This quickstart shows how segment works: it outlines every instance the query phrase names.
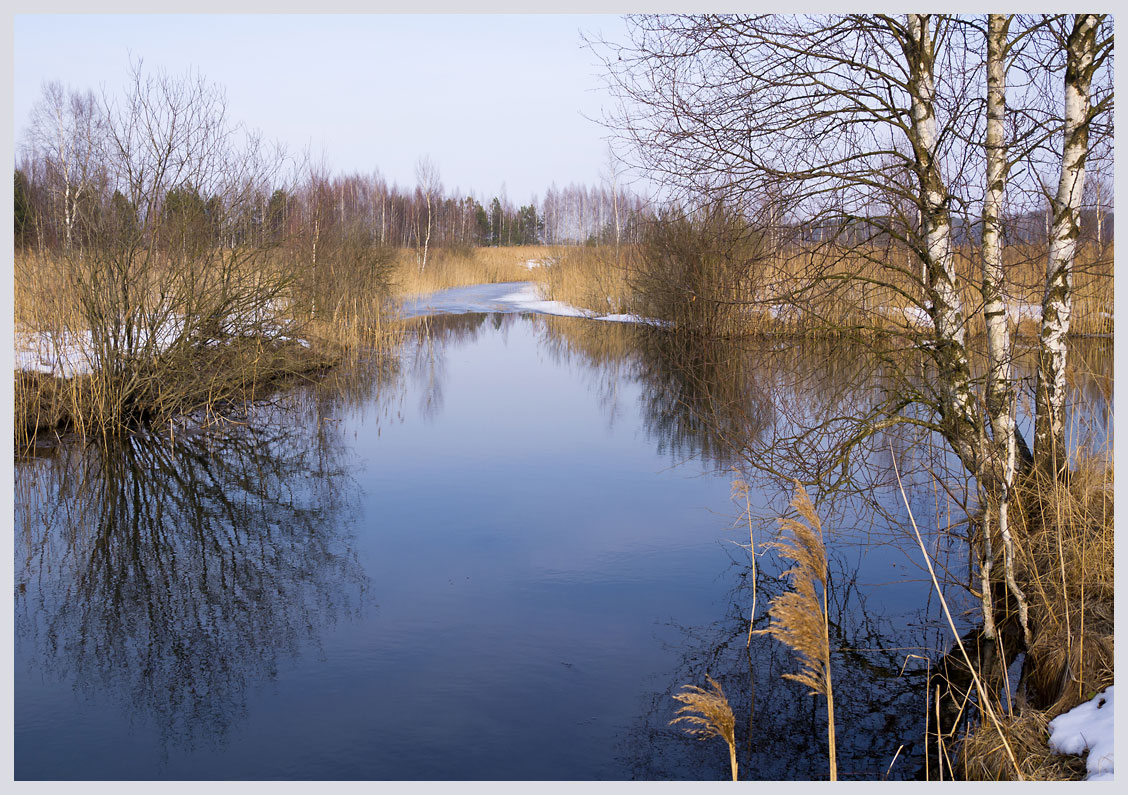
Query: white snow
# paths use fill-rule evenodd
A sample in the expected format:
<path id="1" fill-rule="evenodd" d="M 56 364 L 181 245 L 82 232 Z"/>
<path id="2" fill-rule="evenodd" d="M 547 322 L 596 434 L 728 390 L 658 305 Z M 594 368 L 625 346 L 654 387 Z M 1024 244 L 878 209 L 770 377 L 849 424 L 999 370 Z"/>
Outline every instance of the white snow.
<path id="1" fill-rule="evenodd" d="M 85 329 L 80 332 L 40 332 L 20 331 L 15 334 L 15 370 L 20 371 L 38 372 L 66 379 L 92 373 L 97 359 L 94 349 L 91 332 Z M 159 327 L 156 340 L 156 348 L 163 351 L 173 344 L 181 332 L 184 318 L 173 316 Z M 139 346 L 144 345 L 148 337 L 148 330 L 140 327 L 136 333 Z M 275 332 L 284 331 L 284 324 L 272 324 L 268 327 Z M 279 333 L 277 339 L 285 341 L 293 338 Z M 310 347 L 308 341 L 297 339 L 298 343 L 305 347 Z M 228 333 L 239 334 L 239 329 L 228 327 Z"/>
<path id="2" fill-rule="evenodd" d="M 639 323 L 647 323 L 661 325 L 659 321 L 648 320 L 636 314 L 630 314 L 618 313 L 599 316 L 594 316 L 594 319 L 603 321 L 614 322 Z"/>
<path id="3" fill-rule="evenodd" d="M 1027 319 L 1034 320 L 1041 320 L 1042 310 L 1040 305 L 1025 303 L 1012 303 L 1007 306 L 1008 319 L 1012 322 L 1020 322 Z"/>
<path id="4" fill-rule="evenodd" d="M 928 326 L 932 321 L 927 311 L 919 307 L 903 307 L 900 310 L 910 325 L 917 326 Z"/>
<path id="5" fill-rule="evenodd" d="M 617 313 L 601 314 L 576 307 L 561 301 L 545 300 L 541 297 L 540 288 L 534 283 L 527 283 L 518 290 L 501 296 L 494 300 L 512 305 L 519 310 L 549 315 L 578 317 L 611 322 L 644 323 L 657 323 L 657 321 L 649 321 L 636 314 Z"/>
<path id="6" fill-rule="evenodd" d="M 1057 717 L 1049 723 L 1050 736 L 1048 745 L 1057 753 L 1079 755 L 1088 750 L 1087 765 L 1089 781 L 1111 781 L 1114 777 L 1114 710 L 1113 701 L 1114 687 L 1110 686 L 1091 700 Z"/>
<path id="7" fill-rule="evenodd" d="M 788 320 L 797 318 L 800 315 L 797 307 L 784 304 L 773 304 L 768 307 L 768 312 L 771 317 L 776 320 Z"/>
<path id="8" fill-rule="evenodd" d="M 539 286 L 533 282 L 513 282 L 507 283 L 482 284 L 453 288 L 411 298 L 405 300 L 400 308 L 400 315 L 405 318 L 430 315 L 472 313 L 532 313 L 568 317 L 575 317 L 612 322 L 647 323 L 661 325 L 660 321 L 650 320 L 633 314 L 615 313 L 604 314 L 576 307 L 564 302 L 544 299 Z"/>
<path id="9" fill-rule="evenodd" d="M 90 348 L 92 347 L 90 333 L 87 331 L 78 337 L 65 333 L 44 332 L 37 334 L 19 331 L 15 336 L 15 369 L 19 371 L 30 371 L 56 375 L 65 378 L 92 372 Z"/>
<path id="10" fill-rule="evenodd" d="M 495 300 L 501 303 L 511 304 L 518 310 L 550 315 L 580 317 L 591 317 L 590 313 L 563 302 L 542 299 L 538 287 L 532 283 L 527 283 L 516 291 L 499 296 Z"/>

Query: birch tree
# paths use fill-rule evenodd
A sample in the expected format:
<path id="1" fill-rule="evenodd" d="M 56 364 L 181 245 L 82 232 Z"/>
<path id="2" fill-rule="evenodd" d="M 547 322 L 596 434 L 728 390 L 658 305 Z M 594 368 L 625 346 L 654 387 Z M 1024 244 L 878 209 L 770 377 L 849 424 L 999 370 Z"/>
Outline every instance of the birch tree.
<path id="1" fill-rule="evenodd" d="M 817 230 L 839 229 L 859 240 L 879 237 L 903 243 L 915 260 L 904 265 L 852 243 L 852 256 L 872 262 L 874 274 L 852 279 L 858 287 L 878 287 L 905 300 L 929 320 L 927 333 L 904 330 L 936 367 L 935 393 L 919 397 L 933 409 L 935 426 L 971 472 L 982 468 L 982 419 L 976 407 L 966 340 L 966 318 L 953 257 L 950 183 L 965 178 L 967 150 L 957 138 L 970 112 L 966 100 L 975 85 L 963 48 L 948 45 L 969 35 L 967 26 L 950 17 L 933 15 L 884 16 L 854 15 L 819 17 L 704 15 L 630 18 L 632 41 L 624 46 L 600 45 L 619 108 L 608 120 L 639 166 L 687 204 L 722 199 L 741 207 L 769 207 L 774 218 L 790 214 Z M 785 275 L 792 285 L 824 279 L 816 267 Z M 802 313 L 805 289 L 782 284 L 777 287 Z M 883 412 L 896 422 L 907 403 L 891 394 Z M 909 214 L 872 215 L 873 206 L 913 208 Z M 856 428 L 861 436 L 879 424 L 876 411 Z M 821 286 L 841 291 L 848 276 Z"/>
<path id="2" fill-rule="evenodd" d="M 33 155 L 41 159 L 46 167 L 48 183 L 54 200 L 56 218 L 62 231 L 64 247 L 68 251 L 74 246 L 81 202 L 93 196 L 97 169 L 102 161 L 101 150 L 105 128 L 105 116 L 93 93 L 66 89 L 60 82 L 50 82 L 43 85 L 41 98 L 33 109 L 29 129 L 28 144 Z"/>
<path id="3" fill-rule="evenodd" d="M 929 320 L 925 330 L 900 330 L 932 364 L 930 393 L 906 380 L 904 390 L 891 390 L 882 404 L 840 418 L 828 461 L 835 467 L 859 441 L 903 421 L 939 432 L 977 482 L 983 509 L 980 583 L 987 635 L 993 634 L 992 567 L 1001 553 L 1007 588 L 1018 603 L 1023 630 L 1027 630 L 1023 593 L 1016 583 L 1008 513 L 1017 471 L 1035 460 L 1044 472 L 1057 473 L 1065 467 L 1064 412 L 1066 350 L 1073 259 L 1080 230 L 1080 205 L 1093 120 L 1112 107 L 1111 85 L 1093 102 L 1089 83 L 1112 50 L 1111 32 L 1100 17 L 1025 16 L 1014 32 L 1012 16 L 905 15 L 817 16 L 639 16 L 629 18 L 630 40 L 623 45 L 597 41 L 618 106 L 606 119 L 638 166 L 685 204 L 723 200 L 737 207 L 769 208 L 770 217 L 749 216 L 748 224 L 782 228 L 778 218 L 790 214 L 804 251 L 847 249 L 851 263 L 870 262 L 870 270 L 843 273 L 794 261 L 779 277 L 794 286 L 777 289 L 767 300 L 789 302 L 793 312 L 815 314 L 810 296 L 820 289 L 845 291 L 848 284 L 906 301 Z M 1003 250 L 1004 199 L 1027 200 L 1054 160 L 1047 142 L 1062 140 L 1057 159 L 1061 175 L 1052 203 L 1037 382 L 1034 456 L 1018 432 Z M 966 282 L 955 267 L 955 212 L 965 248 L 981 228 L 981 273 Z M 987 373 L 973 376 L 969 317 L 982 309 Z M 1065 60 L 1063 115 L 1041 106 L 1061 52 Z M 1008 107 L 1007 65 L 1022 62 L 1016 107 Z M 897 242 L 910 254 L 906 261 L 887 246 L 875 253 L 866 249 L 876 238 Z M 836 333 L 867 329 L 864 320 L 830 327 Z M 889 319 L 875 316 L 869 329 L 885 333 Z M 910 410 L 913 404 L 925 406 L 928 416 Z"/>
<path id="4" fill-rule="evenodd" d="M 441 183 L 438 168 L 429 157 L 423 156 L 417 162 L 415 168 L 417 183 L 424 199 L 426 210 L 426 221 L 420 267 L 421 271 L 425 269 L 427 263 L 429 246 L 432 232 L 432 225 L 433 205 L 441 192 Z"/>
<path id="5" fill-rule="evenodd" d="M 1084 188 L 1091 122 L 1097 114 L 1108 109 L 1112 101 L 1112 94 L 1106 94 L 1096 106 L 1090 99 L 1094 73 L 1112 52 L 1112 33 L 1103 26 L 1104 15 L 1080 14 L 1074 16 L 1062 43 L 1065 52 L 1063 133 L 1060 177 L 1051 208 L 1052 213 L 1039 345 L 1039 362 L 1035 400 L 1034 457 L 1036 467 L 1047 475 L 1058 476 L 1068 464 L 1065 430 L 1067 343 L 1072 307 L 1073 265 L 1080 236 L 1080 209 Z"/>

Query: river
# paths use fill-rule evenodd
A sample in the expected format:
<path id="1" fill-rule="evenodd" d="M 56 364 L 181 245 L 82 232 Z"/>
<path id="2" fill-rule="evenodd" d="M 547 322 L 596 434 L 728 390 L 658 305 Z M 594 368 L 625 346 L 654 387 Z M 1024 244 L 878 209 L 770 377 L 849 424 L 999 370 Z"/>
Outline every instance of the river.
<path id="1" fill-rule="evenodd" d="M 793 493 L 787 481 L 753 473 L 733 448 L 742 436 L 787 438 L 796 421 L 869 396 L 880 365 L 859 368 L 841 349 L 798 350 L 778 342 L 756 353 L 664 347 L 661 334 L 630 324 L 532 314 L 509 287 L 453 295 L 423 307 L 395 370 L 361 366 L 285 394 L 210 428 L 184 427 L 172 435 L 136 434 L 118 447 L 51 445 L 16 463 L 15 574 L 15 774 L 17 779 L 362 779 L 386 780 L 725 779 L 728 753 L 721 740 L 697 741 L 670 724 L 680 686 L 718 679 L 734 707 L 742 779 L 826 778 L 825 705 L 780 675 L 798 669 L 792 653 L 768 636 L 747 637 L 755 590 L 757 629 L 766 626 L 767 602 L 783 588 L 780 560 L 765 545 Z M 890 463 L 896 459 L 931 551 L 958 573 L 967 561 L 957 516 L 924 468 L 947 457 L 917 440 L 889 436 L 859 451 L 858 491 L 820 498 L 830 557 L 839 775 L 843 778 L 911 779 L 923 759 L 926 668 L 951 642 L 908 524 Z M 737 474 L 752 484 L 747 504 L 731 492 Z M 747 507 L 751 511 L 757 566 L 754 579 Z M 957 608 L 975 604 L 953 592 Z"/>

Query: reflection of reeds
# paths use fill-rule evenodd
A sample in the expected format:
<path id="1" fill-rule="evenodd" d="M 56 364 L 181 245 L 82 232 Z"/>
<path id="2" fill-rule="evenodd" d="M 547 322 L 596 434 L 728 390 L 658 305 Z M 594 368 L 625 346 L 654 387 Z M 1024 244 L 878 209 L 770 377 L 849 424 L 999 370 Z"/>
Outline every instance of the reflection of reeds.
<path id="1" fill-rule="evenodd" d="M 795 561 L 796 565 L 784 574 L 792 579 L 792 590 L 776 597 L 772 602 L 769 628 L 759 631 L 773 636 L 798 653 L 802 667 L 799 673 L 787 673 L 783 677 L 810 686 L 812 694 L 824 695 L 827 701 L 829 774 L 832 781 L 837 779 L 833 696 L 830 665 L 829 624 L 827 610 L 827 563 L 821 524 L 805 489 L 799 483 L 791 505 L 806 523 L 786 517 L 780 519 L 781 529 L 792 536 L 770 546 L 780 551 L 781 557 Z M 821 601 L 816 587 L 821 588 Z"/>
<path id="2" fill-rule="evenodd" d="M 750 647 L 755 622 L 757 591 L 757 577 L 756 554 L 751 504 L 750 499 L 750 487 L 747 481 L 737 475 L 732 482 L 731 495 L 734 500 L 742 499 L 745 506 L 741 516 L 748 524 L 750 541 L 749 548 L 751 556 L 752 602 L 746 648 Z"/>
<path id="3" fill-rule="evenodd" d="M 738 780 L 738 767 L 736 757 L 735 734 L 735 719 L 728 701 L 719 683 L 707 674 L 707 680 L 712 688 L 708 690 L 692 685 L 685 685 L 682 692 L 672 696 L 684 705 L 677 710 L 678 717 L 670 721 L 670 725 L 683 722 L 688 725 L 682 728 L 689 734 L 703 740 L 716 736 L 722 738 L 729 747 L 731 771 L 733 781 Z"/>

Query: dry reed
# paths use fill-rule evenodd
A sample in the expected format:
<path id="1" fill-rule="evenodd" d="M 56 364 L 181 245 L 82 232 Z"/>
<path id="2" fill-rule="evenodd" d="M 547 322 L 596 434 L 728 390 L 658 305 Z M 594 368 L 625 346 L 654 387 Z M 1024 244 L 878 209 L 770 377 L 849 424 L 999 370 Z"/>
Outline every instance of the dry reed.
<path id="1" fill-rule="evenodd" d="M 1094 696 L 1114 681 L 1114 573 L 1113 468 L 1108 456 L 1080 456 L 1066 480 L 1052 482 L 1034 471 L 1019 484 L 1017 504 L 1020 508 L 1016 524 L 1018 563 L 1016 575 L 1027 594 L 1034 640 L 1027 650 L 1017 712 L 999 719 L 997 726 L 984 723 L 969 729 L 961 744 L 960 761 L 966 778 L 996 780 L 1014 777 L 1015 767 L 999 738 L 1004 736 L 1018 762 L 1018 776 L 1041 780 L 1083 779 L 1086 772 L 1081 757 L 1052 754 L 1046 743 L 1048 721 Z"/>
<path id="2" fill-rule="evenodd" d="M 1113 681 L 1115 574 L 1114 568 L 1113 469 L 1110 456 L 1082 456 L 1064 481 L 1051 482 L 1035 472 L 1020 484 L 1019 501 L 1022 508 L 1018 530 L 1021 535 L 1017 576 L 1029 594 L 1031 616 L 1037 630 L 1029 652 L 1027 694 L 1034 707 L 1059 714 L 1090 698 Z"/>
<path id="3" fill-rule="evenodd" d="M 712 737 L 719 737 L 725 741 L 729 751 L 732 780 L 738 781 L 738 765 L 736 757 L 735 732 L 735 720 L 732 710 L 720 684 L 707 674 L 710 690 L 691 685 L 684 685 L 681 693 L 676 694 L 672 697 L 684 705 L 677 710 L 677 716 L 669 724 L 685 723 L 684 732 L 701 740 L 706 740 Z"/>
<path id="4" fill-rule="evenodd" d="M 400 298 L 429 293 L 448 288 L 478 284 L 530 280 L 538 277 L 552 259 L 552 250 L 543 246 L 513 246 L 507 247 L 469 248 L 451 250 L 437 249 L 429 258 L 425 268 L 420 268 L 419 259 L 412 249 L 397 250 L 391 280 L 393 293 Z"/>
<path id="5" fill-rule="evenodd" d="M 541 285 L 547 297 L 599 314 L 636 312 L 637 307 L 632 298 L 632 291 L 627 282 L 626 270 L 616 258 L 615 246 L 573 246 L 553 248 L 550 256 L 551 266 L 534 271 L 533 276 Z M 629 248 L 620 253 L 622 257 L 628 256 Z"/>
<path id="6" fill-rule="evenodd" d="M 771 625 L 758 633 L 771 635 L 798 653 L 801 666 L 800 673 L 786 673 L 783 677 L 808 686 L 811 694 L 825 696 L 827 704 L 829 778 L 837 781 L 837 770 L 833 692 L 831 672 L 827 591 L 827 561 L 821 523 L 804 487 L 796 481 L 796 494 L 790 505 L 806 523 L 789 517 L 780 518 L 781 531 L 790 532 L 790 537 L 769 545 L 779 551 L 780 557 L 794 561 L 796 565 L 782 575 L 791 578 L 792 590 L 781 594 L 772 601 L 770 612 Z"/>
<path id="7" fill-rule="evenodd" d="M 655 232 L 642 243 L 622 246 L 617 255 L 614 247 L 570 247 L 554 250 L 556 266 L 533 273 L 550 297 L 599 313 L 630 312 L 667 321 L 677 327 L 702 328 L 728 336 L 766 332 L 832 336 L 890 333 L 913 337 L 929 333 L 919 262 L 899 245 L 786 245 L 768 251 L 756 235 L 727 227 L 723 218 L 701 223 L 682 222 L 674 227 L 655 226 Z M 1110 336 L 1114 333 L 1113 246 L 1083 245 L 1076 258 L 1071 333 L 1076 336 Z M 1012 323 L 1018 336 L 1037 337 L 1045 275 L 1044 253 L 1033 246 L 1015 244 L 1004 249 Z M 955 249 L 956 269 L 968 332 L 974 337 L 984 333 L 980 287 L 982 279 L 978 251 L 966 246 Z"/>

